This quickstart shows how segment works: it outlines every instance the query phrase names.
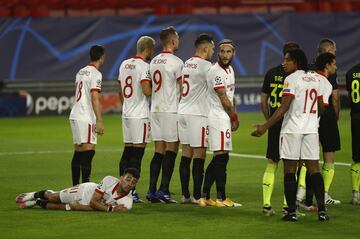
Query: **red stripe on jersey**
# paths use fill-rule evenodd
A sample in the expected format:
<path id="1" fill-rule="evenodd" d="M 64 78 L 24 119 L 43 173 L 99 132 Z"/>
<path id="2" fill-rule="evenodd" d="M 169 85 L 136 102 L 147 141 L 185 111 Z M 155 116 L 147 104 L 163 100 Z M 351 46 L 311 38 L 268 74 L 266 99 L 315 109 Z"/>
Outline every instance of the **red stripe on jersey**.
<path id="1" fill-rule="evenodd" d="M 133 58 L 135 59 L 139 59 L 144 60 L 142 57 L 138 56 L 134 56 Z"/>
<path id="2" fill-rule="evenodd" d="M 146 81 L 151 82 L 151 79 L 141 79 L 140 83 L 141 81 L 141 83 Z"/>
<path id="3" fill-rule="evenodd" d="M 120 183 L 118 182 L 115 186 L 112 191 L 112 194 L 114 194 L 119 186 Z"/>
<path id="4" fill-rule="evenodd" d="M 330 105 L 327 103 L 322 104 L 325 106 L 323 107 L 328 107 Z"/>
<path id="5" fill-rule="evenodd" d="M 223 151 L 224 149 L 224 133 L 225 132 L 221 131 L 221 149 L 219 150 Z"/>
<path id="6" fill-rule="evenodd" d="M 145 143 L 146 135 L 146 131 L 147 133 L 146 128 L 146 123 L 144 123 L 143 136 L 143 143 Z"/>
<path id="7" fill-rule="evenodd" d="M 294 94 L 290 93 L 283 93 L 282 96 L 294 96 Z"/>
<path id="8" fill-rule="evenodd" d="M 90 144 L 91 136 L 91 124 L 88 124 L 88 138 L 87 143 Z"/>
<path id="9" fill-rule="evenodd" d="M 172 54 L 172 52 L 170 51 L 162 51 L 159 53 L 167 53 Z"/>
<path id="10" fill-rule="evenodd" d="M 97 188 L 96 187 L 95 192 L 96 192 L 102 195 L 102 196 L 106 193 L 102 191 Z"/>
<path id="11" fill-rule="evenodd" d="M 176 81 L 182 80 L 182 76 L 181 76 L 177 78 Z"/>
<path id="12" fill-rule="evenodd" d="M 100 93 L 101 93 L 101 89 L 95 88 L 93 88 L 89 91 L 91 92 L 96 91 Z"/>
<path id="13" fill-rule="evenodd" d="M 121 80 L 117 79 L 118 84 L 121 84 Z"/>
<path id="14" fill-rule="evenodd" d="M 198 58 L 203 59 L 203 58 L 197 55 L 192 56 L 195 58 Z"/>
<path id="15" fill-rule="evenodd" d="M 206 147 L 204 146 L 205 144 L 205 129 L 206 128 L 202 127 L 202 134 L 201 143 L 201 147 Z"/>
<path id="16" fill-rule="evenodd" d="M 214 89 L 215 90 L 222 89 L 226 87 L 224 86 L 215 86 Z"/>
<path id="17" fill-rule="evenodd" d="M 114 200 L 117 200 L 122 198 L 128 195 L 129 194 L 123 194 L 121 195 L 120 195 L 116 197 L 114 197 Z"/>
<path id="18" fill-rule="evenodd" d="M 321 95 L 316 98 L 320 99 L 323 99 L 323 95 Z"/>
<path id="19" fill-rule="evenodd" d="M 97 69 L 96 65 L 92 64 L 88 64 L 88 66 L 92 66 L 96 68 Z"/>

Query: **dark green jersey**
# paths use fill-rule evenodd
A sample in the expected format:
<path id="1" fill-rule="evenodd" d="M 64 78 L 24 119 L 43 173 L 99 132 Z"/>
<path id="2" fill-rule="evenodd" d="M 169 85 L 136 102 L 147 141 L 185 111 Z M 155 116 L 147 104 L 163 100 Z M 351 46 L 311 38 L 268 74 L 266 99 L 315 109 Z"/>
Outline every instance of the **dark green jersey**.
<path id="1" fill-rule="evenodd" d="M 360 112 L 360 63 L 350 69 L 346 74 L 346 88 L 349 93 L 350 99 L 351 114 L 359 114 Z"/>
<path id="2" fill-rule="evenodd" d="M 282 65 L 279 65 L 267 71 L 267 72 L 264 78 L 264 80 L 262 88 L 262 92 L 269 95 L 269 101 L 270 115 L 272 115 L 281 104 L 282 93 L 283 87 L 283 83 L 285 79 L 288 74 L 283 69 Z"/>

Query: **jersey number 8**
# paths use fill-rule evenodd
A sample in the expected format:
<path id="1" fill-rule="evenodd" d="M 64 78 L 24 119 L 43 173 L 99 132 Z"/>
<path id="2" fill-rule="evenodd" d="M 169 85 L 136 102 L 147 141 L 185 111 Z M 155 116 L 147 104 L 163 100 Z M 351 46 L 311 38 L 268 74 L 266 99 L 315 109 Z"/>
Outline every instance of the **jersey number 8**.
<path id="1" fill-rule="evenodd" d="M 125 79 L 125 87 L 123 89 L 123 94 L 125 98 L 130 98 L 132 96 L 133 92 L 132 82 L 132 78 L 133 77 L 129 76 Z"/>

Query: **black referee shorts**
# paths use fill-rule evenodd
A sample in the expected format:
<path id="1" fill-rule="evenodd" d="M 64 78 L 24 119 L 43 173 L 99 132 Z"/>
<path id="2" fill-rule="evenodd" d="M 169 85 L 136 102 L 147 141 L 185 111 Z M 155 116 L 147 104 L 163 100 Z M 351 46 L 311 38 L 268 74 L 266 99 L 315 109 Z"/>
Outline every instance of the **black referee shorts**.
<path id="1" fill-rule="evenodd" d="M 276 123 L 276 124 L 269 128 L 268 133 L 268 140 L 266 157 L 269 159 L 274 160 L 272 161 L 277 162 L 280 160 L 279 149 L 279 140 L 282 123 L 282 120 L 281 120 Z"/>
<path id="2" fill-rule="evenodd" d="M 322 147 L 323 152 L 334 152 L 340 150 L 340 138 L 336 115 L 334 111 L 332 110 L 326 110 L 321 116 L 319 126 L 319 137 Z"/>
<path id="3" fill-rule="evenodd" d="M 358 114 L 353 114 L 351 117 L 351 127 L 352 145 L 352 158 L 354 162 L 360 163 L 360 113 Z"/>

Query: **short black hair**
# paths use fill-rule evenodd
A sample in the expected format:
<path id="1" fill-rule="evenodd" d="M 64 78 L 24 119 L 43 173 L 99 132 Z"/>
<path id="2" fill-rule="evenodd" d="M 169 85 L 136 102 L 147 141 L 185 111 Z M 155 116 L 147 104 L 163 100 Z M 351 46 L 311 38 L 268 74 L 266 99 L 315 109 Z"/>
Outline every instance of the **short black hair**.
<path id="1" fill-rule="evenodd" d="M 329 52 L 325 53 L 323 53 L 319 55 L 316 59 L 315 63 L 316 65 L 316 69 L 319 70 L 323 71 L 325 68 L 327 64 L 331 64 L 334 60 L 336 57 L 335 55 Z"/>
<path id="2" fill-rule="evenodd" d="M 176 33 L 177 32 L 175 27 L 171 26 L 166 28 L 160 31 L 160 39 L 163 45 L 164 45 L 169 41 L 170 37 L 175 35 Z"/>
<path id="3" fill-rule="evenodd" d="M 123 175 L 128 174 L 129 174 L 136 178 L 137 179 L 141 178 L 140 177 L 140 174 L 138 170 L 139 169 L 133 168 L 126 168 L 124 171 Z"/>
<path id="4" fill-rule="evenodd" d="M 211 43 L 213 41 L 213 37 L 211 35 L 204 33 L 203 33 L 199 35 L 196 39 L 194 44 L 196 48 L 201 44 L 206 43 Z"/>
<path id="5" fill-rule="evenodd" d="M 103 46 L 99 45 L 93 45 L 92 47 L 91 45 L 90 51 L 90 55 L 91 61 L 96 61 L 100 59 L 104 54 L 105 52 L 105 48 Z"/>
<path id="6" fill-rule="evenodd" d="M 298 43 L 294 42 L 288 42 L 284 44 L 283 49 L 283 54 L 285 57 L 285 54 L 289 52 L 291 50 L 295 49 L 299 49 L 300 47 Z"/>
<path id="7" fill-rule="evenodd" d="M 225 39 L 221 40 L 218 44 L 218 48 L 219 47 L 224 44 L 228 44 L 231 45 L 235 50 L 235 47 L 233 41 L 230 39 Z"/>
<path id="8" fill-rule="evenodd" d="M 318 44 L 318 50 L 317 48 L 318 54 L 320 54 L 324 53 L 329 46 L 334 46 L 336 45 L 335 41 L 332 40 L 328 38 L 323 38 L 325 39 L 321 39 Z"/>
<path id="9" fill-rule="evenodd" d="M 297 66 L 299 71 L 300 70 L 308 71 L 308 61 L 306 55 L 303 50 L 299 49 L 293 49 L 288 52 L 289 56 L 294 62 Z"/>

